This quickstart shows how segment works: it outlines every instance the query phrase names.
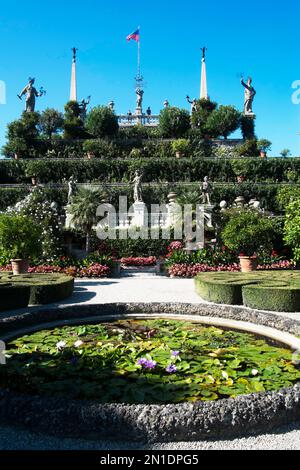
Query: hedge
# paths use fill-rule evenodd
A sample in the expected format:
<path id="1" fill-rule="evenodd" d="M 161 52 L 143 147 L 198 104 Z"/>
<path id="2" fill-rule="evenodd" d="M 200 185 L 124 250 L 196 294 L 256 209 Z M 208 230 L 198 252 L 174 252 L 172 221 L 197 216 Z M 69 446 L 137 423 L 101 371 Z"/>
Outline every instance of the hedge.
<path id="1" fill-rule="evenodd" d="M 220 304 L 233 305 L 244 305 L 251 308 L 262 310 L 286 312 L 296 312 L 300 311 L 300 271 L 287 271 L 285 272 L 255 272 L 247 274 L 241 273 L 210 273 L 198 275 L 195 280 L 196 291 L 204 300 Z"/>
<path id="2" fill-rule="evenodd" d="M 225 182 L 233 182 L 237 181 L 234 163 L 238 160 L 199 158 L 150 158 L 126 159 L 94 159 L 90 160 L 84 159 L 73 160 L 67 159 L 40 159 L 15 161 L 11 160 L 0 160 L 0 184 L 20 184 L 29 182 L 31 176 L 36 176 L 42 184 L 62 182 L 74 175 L 79 183 L 85 183 L 103 181 L 107 183 L 122 182 L 126 183 L 131 181 L 136 170 L 142 170 L 144 174 L 144 182 L 160 182 L 164 181 L 175 182 L 195 182 L 202 181 L 205 176 L 209 176 L 212 181 Z M 300 159 L 293 158 L 285 159 L 280 158 L 264 159 L 257 158 L 251 159 L 239 159 L 243 164 L 243 172 L 249 182 L 255 183 L 260 182 L 289 182 L 288 171 L 291 169 L 300 175 Z"/>
<path id="3" fill-rule="evenodd" d="M 68 276 L 57 274 L 46 275 L 42 274 L 26 274 L 18 276 L 13 276 L 12 273 L 0 273 L 0 288 L 9 282 L 13 287 L 18 288 L 29 289 L 30 293 L 27 305 L 44 305 L 64 300 L 72 295 L 74 288 L 74 279 Z"/>
<path id="4" fill-rule="evenodd" d="M 19 309 L 27 307 L 29 303 L 30 297 L 30 286 L 17 286 L 10 283 L 2 283 L 2 285 L 0 281 L 0 311 Z"/>

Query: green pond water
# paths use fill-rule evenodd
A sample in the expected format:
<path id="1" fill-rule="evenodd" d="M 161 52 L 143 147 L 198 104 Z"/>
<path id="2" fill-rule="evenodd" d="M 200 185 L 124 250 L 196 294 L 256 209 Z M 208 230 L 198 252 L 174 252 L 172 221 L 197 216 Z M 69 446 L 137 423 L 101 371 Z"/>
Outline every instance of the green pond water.
<path id="1" fill-rule="evenodd" d="M 23 393 L 68 397 L 74 399 L 93 399 L 100 403 L 172 403 L 204 401 L 212 401 L 246 394 L 278 390 L 291 386 L 300 381 L 300 368 L 293 360 L 293 352 L 250 334 L 204 326 L 198 323 L 159 319 L 152 320 L 125 320 L 94 325 L 64 327 L 40 331 L 12 341 L 7 345 L 7 365 L 0 368 L 0 387 Z"/>

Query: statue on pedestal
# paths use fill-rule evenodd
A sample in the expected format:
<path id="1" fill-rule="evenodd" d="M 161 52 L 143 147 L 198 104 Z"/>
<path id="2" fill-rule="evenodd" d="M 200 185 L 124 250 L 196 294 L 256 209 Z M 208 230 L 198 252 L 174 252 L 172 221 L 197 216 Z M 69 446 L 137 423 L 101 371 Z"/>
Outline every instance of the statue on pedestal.
<path id="1" fill-rule="evenodd" d="M 191 104 L 191 114 L 192 114 L 197 111 L 197 100 L 195 97 L 192 101 L 188 95 L 187 96 L 186 98 L 188 103 Z"/>
<path id="2" fill-rule="evenodd" d="M 69 187 L 68 196 L 68 205 L 70 205 L 72 203 L 73 197 L 77 189 L 77 181 L 74 176 L 71 176 L 71 177 L 68 182 L 68 189 Z"/>
<path id="3" fill-rule="evenodd" d="M 253 110 L 253 102 L 256 95 L 256 91 L 252 85 L 252 80 L 249 76 L 247 83 L 244 82 L 244 78 L 242 76 L 241 83 L 245 90 L 244 110 L 244 114 L 249 116 L 254 115 Z"/>
<path id="4" fill-rule="evenodd" d="M 142 188 L 142 182 L 143 174 L 138 171 L 135 172 L 135 177 L 133 181 L 134 187 L 134 203 L 143 203 Z"/>
<path id="5" fill-rule="evenodd" d="M 111 100 L 108 105 L 108 106 L 112 112 L 113 111 L 114 111 L 115 106 L 115 102 L 112 100 Z"/>
<path id="6" fill-rule="evenodd" d="M 211 202 L 212 186 L 210 182 L 208 177 L 206 176 L 202 185 L 202 203 L 211 206 Z"/>
<path id="7" fill-rule="evenodd" d="M 144 92 L 141 88 L 137 88 L 136 90 L 137 100 L 137 109 L 142 110 L 142 108 Z"/>
<path id="8" fill-rule="evenodd" d="M 80 109 L 80 116 L 83 121 L 85 121 L 87 116 L 87 108 L 91 101 L 91 96 L 89 96 L 86 101 L 84 98 L 79 105 Z"/>
<path id="9" fill-rule="evenodd" d="M 34 86 L 35 82 L 35 78 L 29 78 L 29 82 L 19 95 L 17 95 L 20 100 L 22 100 L 23 95 L 26 95 L 26 104 L 25 111 L 30 113 L 35 112 L 35 109 L 36 97 L 40 97 L 46 94 L 46 92 L 42 87 L 39 92 L 38 92 Z"/>
<path id="10" fill-rule="evenodd" d="M 168 108 L 170 105 L 168 100 L 167 99 L 165 100 L 163 106 L 164 104 L 164 108 Z"/>

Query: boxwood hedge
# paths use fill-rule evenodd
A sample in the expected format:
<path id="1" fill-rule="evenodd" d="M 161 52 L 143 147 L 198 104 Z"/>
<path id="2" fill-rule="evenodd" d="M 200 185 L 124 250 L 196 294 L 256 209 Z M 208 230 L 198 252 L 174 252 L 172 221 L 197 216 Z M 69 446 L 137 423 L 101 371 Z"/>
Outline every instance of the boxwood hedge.
<path id="1" fill-rule="evenodd" d="M 12 310 L 15 309 L 24 308 L 28 306 L 30 297 L 30 287 L 25 285 L 14 285 L 10 283 L 6 283 L 2 282 L 4 283 L 0 283 L 0 311 Z"/>
<path id="2" fill-rule="evenodd" d="M 208 273 L 200 274 L 195 278 L 196 291 L 204 300 L 220 304 L 233 305 L 244 305 L 251 308 L 262 310 L 286 312 L 296 312 L 300 311 L 300 271 L 275 271 L 269 272 L 255 272 L 247 274 L 241 273 Z"/>
<path id="3" fill-rule="evenodd" d="M 21 305 L 25 307 L 28 305 L 43 305 L 60 301 L 66 299 L 72 295 L 74 288 L 74 279 L 71 277 L 59 274 L 26 274 L 18 276 L 13 276 L 12 273 L 0 273 L 1 305 L 2 307 L 2 288 L 3 290 L 3 298 L 9 299 L 9 297 L 16 296 L 15 289 L 20 289 L 20 293 L 23 288 L 25 296 L 25 291 L 28 292 L 28 297 L 26 305 Z M 19 305 L 11 307 L 14 308 L 21 308 Z M 10 300 L 6 300 L 9 306 Z"/>

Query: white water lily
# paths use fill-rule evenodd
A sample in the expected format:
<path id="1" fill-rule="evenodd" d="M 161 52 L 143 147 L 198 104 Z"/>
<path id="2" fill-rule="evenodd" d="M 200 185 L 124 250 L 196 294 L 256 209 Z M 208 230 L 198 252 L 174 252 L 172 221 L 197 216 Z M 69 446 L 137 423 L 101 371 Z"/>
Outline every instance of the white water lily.
<path id="1" fill-rule="evenodd" d="M 56 346 L 59 351 L 61 351 L 66 348 L 67 344 L 66 346 L 66 342 L 62 341 L 58 342 Z"/>
<path id="2" fill-rule="evenodd" d="M 74 346 L 75 348 L 79 348 L 84 345 L 83 341 L 79 340 L 78 341 L 74 343 Z"/>
<path id="3" fill-rule="evenodd" d="M 255 369 L 252 370 L 252 375 L 255 376 L 257 376 L 259 373 L 259 371 Z"/>

